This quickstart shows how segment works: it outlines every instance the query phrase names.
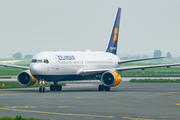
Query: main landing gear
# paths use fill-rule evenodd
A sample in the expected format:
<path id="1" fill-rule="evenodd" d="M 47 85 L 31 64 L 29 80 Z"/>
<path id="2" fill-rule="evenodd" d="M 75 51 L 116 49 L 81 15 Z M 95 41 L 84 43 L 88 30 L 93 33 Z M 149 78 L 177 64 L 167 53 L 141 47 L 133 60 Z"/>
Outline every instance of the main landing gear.
<path id="1" fill-rule="evenodd" d="M 40 85 L 39 90 L 40 93 L 43 93 L 41 92 L 45 93 L 46 91 L 45 87 L 43 86 L 45 83 L 45 81 L 43 79 L 38 81 Z"/>
<path id="2" fill-rule="evenodd" d="M 59 82 L 55 81 L 54 80 L 54 85 L 50 85 L 50 91 L 56 91 L 54 90 L 58 91 L 61 91 L 62 90 L 62 86 L 57 84 Z"/>
<path id="3" fill-rule="evenodd" d="M 103 85 L 99 85 L 98 90 L 101 91 L 110 91 L 110 87 L 105 86 Z"/>

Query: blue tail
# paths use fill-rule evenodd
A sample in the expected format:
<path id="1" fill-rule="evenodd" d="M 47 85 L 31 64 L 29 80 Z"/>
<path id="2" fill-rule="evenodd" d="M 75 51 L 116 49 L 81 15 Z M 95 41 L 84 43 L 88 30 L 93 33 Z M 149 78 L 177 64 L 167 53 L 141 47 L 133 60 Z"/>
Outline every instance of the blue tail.
<path id="1" fill-rule="evenodd" d="M 121 8 L 118 8 L 118 10 L 114 24 L 114 25 L 111 35 L 108 46 L 106 52 L 110 52 L 111 53 L 116 54 L 117 48 L 118 39 L 119 27 L 121 12 Z"/>

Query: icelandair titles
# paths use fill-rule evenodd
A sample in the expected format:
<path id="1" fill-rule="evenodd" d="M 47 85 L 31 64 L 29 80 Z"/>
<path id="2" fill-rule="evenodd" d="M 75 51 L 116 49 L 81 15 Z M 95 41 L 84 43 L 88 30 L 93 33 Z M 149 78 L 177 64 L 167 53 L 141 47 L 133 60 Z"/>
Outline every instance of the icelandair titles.
<path id="1" fill-rule="evenodd" d="M 72 55 L 58 55 L 56 56 L 60 59 L 58 60 L 76 60 L 74 56 Z"/>
<path id="2" fill-rule="evenodd" d="M 116 47 L 110 47 L 110 50 L 116 50 Z"/>

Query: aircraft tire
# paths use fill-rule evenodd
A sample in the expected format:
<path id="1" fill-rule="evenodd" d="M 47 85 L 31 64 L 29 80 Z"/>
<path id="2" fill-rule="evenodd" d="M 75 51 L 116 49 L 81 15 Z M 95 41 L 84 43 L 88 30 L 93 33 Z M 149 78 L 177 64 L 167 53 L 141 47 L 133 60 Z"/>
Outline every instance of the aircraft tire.
<path id="1" fill-rule="evenodd" d="M 110 91 L 110 87 L 105 86 L 105 91 Z"/>
<path id="2" fill-rule="evenodd" d="M 57 89 L 56 87 L 57 91 L 61 91 L 62 90 L 62 86 L 60 85 L 55 86 L 57 87 Z"/>
<path id="3" fill-rule="evenodd" d="M 50 91 L 52 91 L 52 85 L 50 85 Z"/>
<path id="4" fill-rule="evenodd" d="M 50 85 L 50 91 L 55 91 L 55 86 L 54 85 Z"/>
<path id="5" fill-rule="evenodd" d="M 44 94 L 46 91 L 45 87 L 44 86 L 42 90 Z"/>
<path id="6" fill-rule="evenodd" d="M 40 94 L 43 90 L 42 85 L 39 89 Z"/>
<path id="7" fill-rule="evenodd" d="M 104 91 L 105 87 L 104 85 L 99 85 L 98 90 L 100 91 Z"/>

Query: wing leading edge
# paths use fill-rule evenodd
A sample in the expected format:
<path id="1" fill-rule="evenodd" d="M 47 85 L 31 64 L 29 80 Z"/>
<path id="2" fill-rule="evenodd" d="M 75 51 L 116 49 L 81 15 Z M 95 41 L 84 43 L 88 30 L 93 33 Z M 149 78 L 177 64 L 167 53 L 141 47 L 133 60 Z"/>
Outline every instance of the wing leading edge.
<path id="1" fill-rule="evenodd" d="M 2 64 L 1 62 L 0 66 L 9 67 L 18 68 L 26 70 L 29 70 L 31 68 L 27 66 L 22 66 L 10 64 Z"/>
<path id="2" fill-rule="evenodd" d="M 170 68 L 172 66 L 180 66 L 180 63 L 176 64 L 169 64 L 155 65 L 142 66 L 138 66 L 126 67 L 114 68 L 100 69 L 86 69 L 81 71 L 80 74 L 84 76 L 92 75 L 101 74 L 106 71 L 116 71 L 120 72 L 130 70 L 140 69 L 145 70 L 149 68 L 165 67 Z"/>
<path id="3" fill-rule="evenodd" d="M 146 60 L 159 59 L 166 58 L 164 57 L 154 57 L 152 58 L 142 58 L 138 59 L 124 60 L 117 63 L 120 64 L 129 62 L 142 61 Z"/>

